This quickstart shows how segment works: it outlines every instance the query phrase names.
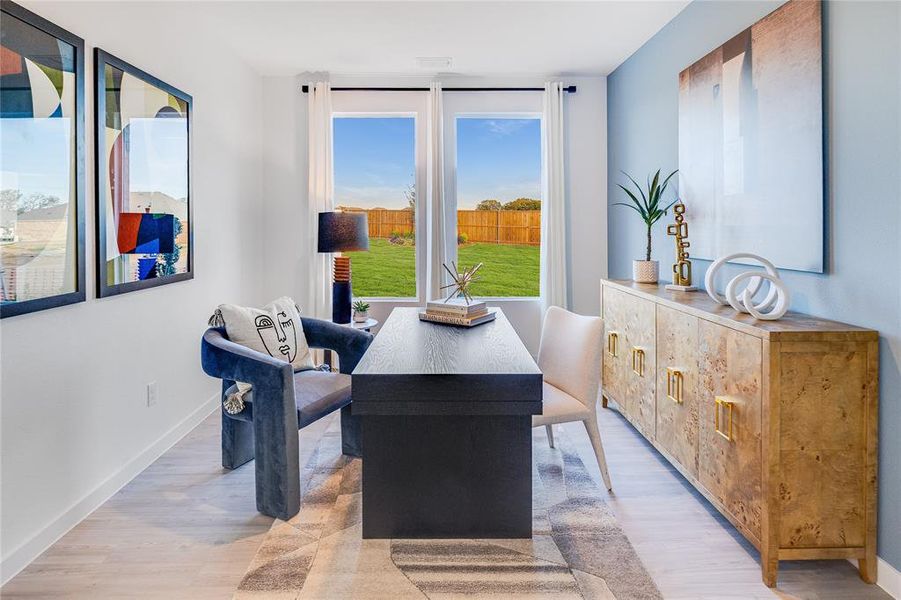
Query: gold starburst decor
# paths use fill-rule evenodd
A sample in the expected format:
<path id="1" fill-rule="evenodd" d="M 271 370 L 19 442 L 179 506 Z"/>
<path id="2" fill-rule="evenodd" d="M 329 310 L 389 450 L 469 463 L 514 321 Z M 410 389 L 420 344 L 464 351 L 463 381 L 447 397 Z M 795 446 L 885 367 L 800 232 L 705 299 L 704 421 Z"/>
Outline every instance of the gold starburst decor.
<path id="1" fill-rule="evenodd" d="M 484 263 L 479 263 L 461 272 L 458 269 L 456 263 L 452 261 L 450 267 L 446 264 L 443 265 L 444 269 L 448 272 L 453 280 L 453 283 L 442 286 L 440 289 L 453 288 L 451 292 L 445 300 L 445 302 L 459 296 L 463 296 L 467 304 L 472 303 L 472 297 L 469 290 L 470 285 L 478 281 L 482 278 L 475 275 Z"/>

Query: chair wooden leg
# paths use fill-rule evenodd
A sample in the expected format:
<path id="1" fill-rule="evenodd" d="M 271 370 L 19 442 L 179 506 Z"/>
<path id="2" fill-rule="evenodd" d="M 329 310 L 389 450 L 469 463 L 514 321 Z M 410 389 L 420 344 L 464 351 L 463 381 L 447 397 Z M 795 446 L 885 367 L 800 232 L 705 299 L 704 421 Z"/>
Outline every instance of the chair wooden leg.
<path id="1" fill-rule="evenodd" d="M 552 425 L 548 423 L 545 427 L 550 448 L 555 448 L 555 444 L 553 430 Z"/>
<path id="2" fill-rule="evenodd" d="M 597 423 L 597 415 L 593 414 L 582 422 L 585 427 L 592 444 L 604 483 L 608 491 L 612 491 L 612 487 L 605 456 Z"/>

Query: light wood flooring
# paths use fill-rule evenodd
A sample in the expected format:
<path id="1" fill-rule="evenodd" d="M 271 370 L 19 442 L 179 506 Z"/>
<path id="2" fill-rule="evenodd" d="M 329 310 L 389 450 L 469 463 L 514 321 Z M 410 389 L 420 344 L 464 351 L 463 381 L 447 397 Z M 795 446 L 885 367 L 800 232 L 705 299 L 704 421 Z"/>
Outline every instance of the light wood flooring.
<path id="1" fill-rule="evenodd" d="M 272 522 L 255 511 L 252 463 L 231 472 L 219 467 L 219 413 L 208 419 L 0 590 L 3 599 L 24 598 L 230 598 Z M 600 423 L 615 492 L 607 500 L 666 599 L 790 598 L 860 600 L 890 597 L 879 588 L 861 583 L 854 566 L 844 561 L 782 563 L 776 592 L 761 584 L 757 552 L 670 467 L 614 409 L 601 410 Z M 580 424 L 566 424 L 556 430 L 576 442 L 583 461 L 600 486 L 600 475 L 587 437 Z M 301 432 L 302 465 L 331 420 L 325 419 Z"/>

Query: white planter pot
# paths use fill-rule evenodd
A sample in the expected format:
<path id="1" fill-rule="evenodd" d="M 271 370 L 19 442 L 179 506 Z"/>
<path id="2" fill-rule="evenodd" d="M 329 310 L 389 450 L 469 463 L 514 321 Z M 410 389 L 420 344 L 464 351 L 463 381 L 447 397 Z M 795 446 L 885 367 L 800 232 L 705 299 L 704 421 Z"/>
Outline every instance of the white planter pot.
<path id="1" fill-rule="evenodd" d="M 368 318 L 368 312 L 355 312 L 353 316 L 353 321 L 357 323 L 361 323 L 366 321 Z"/>
<path id="2" fill-rule="evenodd" d="M 658 261 L 633 260 L 633 280 L 638 283 L 657 283 L 659 276 L 659 265 Z"/>

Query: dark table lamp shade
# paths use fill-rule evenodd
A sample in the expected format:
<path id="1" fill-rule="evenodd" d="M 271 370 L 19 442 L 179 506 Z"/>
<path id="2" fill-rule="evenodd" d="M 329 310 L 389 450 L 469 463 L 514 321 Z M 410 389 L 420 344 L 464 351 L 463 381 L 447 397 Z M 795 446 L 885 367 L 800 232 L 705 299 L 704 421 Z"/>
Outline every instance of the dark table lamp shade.
<path id="1" fill-rule="evenodd" d="M 323 253 L 358 251 L 369 250 L 368 222 L 367 213 L 320 212 L 318 226 L 318 252 Z M 352 287 L 350 273 L 350 257 L 335 257 L 332 303 L 332 320 L 336 323 L 349 323 L 351 318 Z"/>
<path id="2" fill-rule="evenodd" d="M 343 212 L 320 212 L 318 227 L 318 252 L 323 253 L 353 251 L 364 251 L 369 249 L 368 221 L 366 212 L 355 213 Z"/>

